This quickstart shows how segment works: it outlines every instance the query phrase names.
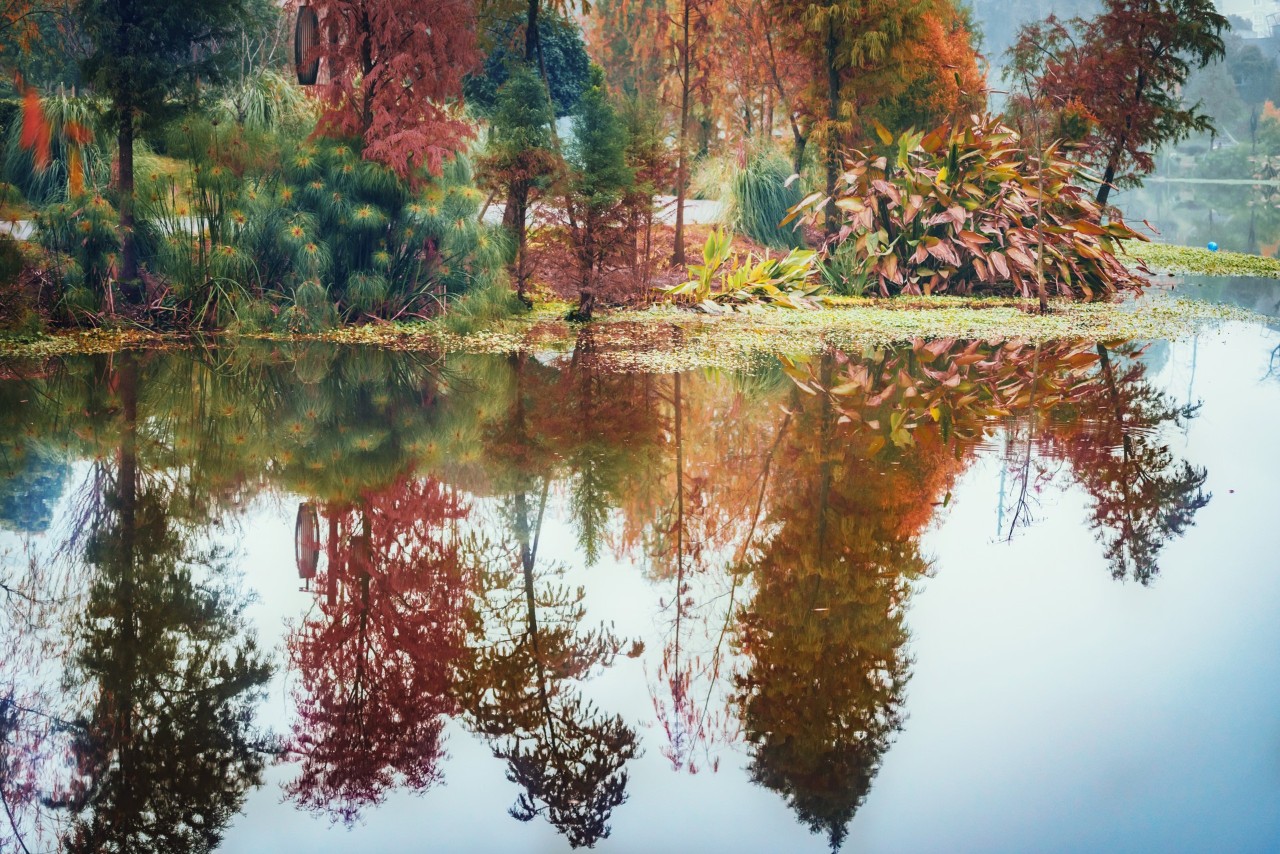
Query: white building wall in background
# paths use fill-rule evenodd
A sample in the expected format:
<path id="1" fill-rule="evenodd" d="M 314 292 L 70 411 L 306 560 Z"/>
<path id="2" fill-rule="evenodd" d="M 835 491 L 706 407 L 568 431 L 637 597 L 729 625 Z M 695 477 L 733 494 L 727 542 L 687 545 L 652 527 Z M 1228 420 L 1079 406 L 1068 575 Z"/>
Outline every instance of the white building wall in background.
<path id="1" fill-rule="evenodd" d="M 1280 3 L 1275 0 L 1217 0 L 1217 5 L 1223 14 L 1238 16 L 1250 21 L 1253 27 L 1253 37 L 1266 37 L 1271 35 L 1271 22 L 1280 20 Z"/>

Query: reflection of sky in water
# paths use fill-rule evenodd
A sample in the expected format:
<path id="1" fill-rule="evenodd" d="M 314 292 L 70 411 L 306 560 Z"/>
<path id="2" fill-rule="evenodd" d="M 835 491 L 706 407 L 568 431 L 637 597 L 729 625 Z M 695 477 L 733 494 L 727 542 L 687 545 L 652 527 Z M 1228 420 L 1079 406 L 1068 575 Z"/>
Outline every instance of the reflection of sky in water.
<path id="1" fill-rule="evenodd" d="M 1207 467 L 1213 500 L 1184 537 L 1166 546 L 1160 578 L 1149 587 L 1113 582 L 1105 570 L 1079 490 L 1050 488 L 1035 511 L 1036 523 L 1007 543 L 995 535 L 1000 462 L 990 455 L 966 471 L 923 546 L 935 559 L 935 576 L 920 583 L 909 609 L 914 674 L 907 688 L 907 722 L 850 829 L 847 851 L 1269 851 L 1280 834 L 1280 547 L 1274 509 L 1280 501 L 1280 447 L 1271 438 L 1280 415 L 1280 381 L 1259 382 L 1259 367 L 1280 339 L 1263 331 L 1238 327 L 1225 334 L 1204 336 L 1194 345 L 1197 378 L 1189 389 L 1193 342 L 1171 344 L 1156 382 L 1173 395 L 1205 400 L 1185 436 L 1172 437 L 1179 452 Z M 606 554 L 597 568 L 574 575 L 588 588 L 589 617 L 616 621 L 620 634 L 651 638 L 644 661 L 623 660 L 587 689 L 592 698 L 640 726 L 644 755 L 630 765 L 629 801 L 613 813 L 613 835 L 598 845 L 599 851 L 820 851 L 826 845 L 799 825 L 778 796 L 746 781 L 743 748 L 726 753 L 719 773 L 675 774 L 662 756 L 645 679 L 662 653 L 653 622 L 662 591 Z M 227 850 L 273 852 L 285 846 L 311 850 L 364 850 L 553 851 L 566 848 L 547 823 L 522 825 L 504 815 L 518 791 L 484 747 L 453 727 L 443 786 L 421 798 L 395 797 L 350 832 L 282 806 L 273 784 L 250 796 L 245 816 L 227 836 Z M 308 604 L 292 576 L 291 513 L 283 510 L 259 517 L 246 533 L 247 565 L 263 567 L 255 616 L 265 636 Z M 544 549 L 564 556 L 576 550 L 574 532 L 552 518 Z M 269 704 L 279 726 L 288 716 L 278 688 Z"/>
<path id="2" fill-rule="evenodd" d="M 1184 431 L 1165 434 L 1176 454 L 1208 469 L 1211 500 L 1185 534 L 1165 545 L 1159 576 L 1150 587 L 1112 581 L 1087 518 L 1086 497 L 1064 476 L 1050 483 L 1032 503 L 1033 524 L 1005 542 L 997 526 L 1003 468 L 994 442 L 965 470 L 922 539 L 923 552 L 934 559 L 933 576 L 917 583 L 908 608 L 913 674 L 905 692 L 907 720 L 850 829 L 847 851 L 1266 851 L 1280 838 L 1280 538 L 1274 515 L 1280 503 L 1280 446 L 1272 437 L 1280 417 L 1280 380 L 1264 377 L 1280 335 L 1266 328 L 1235 326 L 1197 339 L 1153 345 L 1146 353 L 1149 381 L 1179 402 L 1204 402 Z M 586 570 L 564 495 L 553 495 L 540 550 L 570 564 L 569 582 L 586 586 L 587 623 L 613 622 L 618 635 L 646 639 L 642 658 L 624 659 L 583 688 L 589 698 L 637 728 L 644 754 L 629 764 L 628 802 L 613 811 L 611 836 L 598 844 L 600 851 L 823 851 L 778 795 L 748 782 L 745 746 L 721 747 L 718 773 L 674 774 L 663 754 L 650 689 L 660 663 L 669 586 L 602 549 L 599 565 Z M 518 823 L 505 814 L 519 792 L 483 742 L 450 723 L 443 784 L 419 798 L 396 793 L 349 831 L 281 803 L 280 786 L 294 775 L 293 766 L 273 767 L 224 838 L 226 851 L 559 851 L 567 846 L 547 822 Z M 220 535 L 237 543 L 246 583 L 259 596 L 248 612 L 264 643 L 279 652 L 283 632 L 314 607 L 314 594 L 299 592 L 293 553 L 294 499 L 268 496 L 256 499 L 241 520 Z M 259 712 L 261 726 L 286 731 L 292 714 L 285 677 L 279 674 Z M 78 464 L 67 477 L 74 484 L 83 474 Z M 1210 282 L 1183 288 L 1228 287 Z"/>
<path id="3" fill-rule="evenodd" d="M 1280 385 L 1260 382 L 1257 368 L 1277 342 L 1275 336 L 1239 329 L 1228 339 L 1202 338 L 1195 349 L 1197 379 L 1192 394 L 1206 404 L 1176 447 L 1208 468 L 1212 500 L 1183 539 L 1167 546 L 1161 578 L 1148 589 L 1113 583 L 1097 570 L 1097 546 L 1078 521 L 1084 509 L 1074 490 L 1045 503 L 1036 526 L 1009 545 L 974 544 L 976 530 L 991 530 L 990 495 L 997 475 L 990 461 L 967 472 L 954 510 L 927 541 L 938 560 L 937 572 L 913 602 L 911 617 L 917 666 L 909 691 L 910 719 L 854 826 L 852 840 L 882 851 L 1267 851 L 1280 836 L 1280 626 L 1273 616 L 1280 603 L 1280 539 L 1274 519 L 1280 452 L 1272 438 L 1280 404 Z M 1187 394 L 1193 345 L 1177 344 L 1160 379 L 1171 394 Z"/>

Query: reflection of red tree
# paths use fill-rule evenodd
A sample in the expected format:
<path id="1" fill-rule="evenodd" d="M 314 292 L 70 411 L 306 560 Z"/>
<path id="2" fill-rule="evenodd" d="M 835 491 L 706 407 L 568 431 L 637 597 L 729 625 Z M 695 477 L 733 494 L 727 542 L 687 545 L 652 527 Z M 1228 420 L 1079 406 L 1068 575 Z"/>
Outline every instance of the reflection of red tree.
<path id="1" fill-rule="evenodd" d="M 395 785 L 421 792 L 438 780 L 443 717 L 457 710 L 450 686 L 464 648 L 466 575 L 459 560 L 455 523 L 468 512 L 451 492 L 434 480 L 405 480 L 379 492 L 364 495 L 352 505 L 328 508 L 327 566 L 319 574 L 319 612 L 290 634 L 287 642 L 291 665 L 299 673 L 298 714 L 288 753 L 300 759 L 301 772 L 285 791 L 301 805 L 352 823 L 362 807 L 379 803 Z"/>

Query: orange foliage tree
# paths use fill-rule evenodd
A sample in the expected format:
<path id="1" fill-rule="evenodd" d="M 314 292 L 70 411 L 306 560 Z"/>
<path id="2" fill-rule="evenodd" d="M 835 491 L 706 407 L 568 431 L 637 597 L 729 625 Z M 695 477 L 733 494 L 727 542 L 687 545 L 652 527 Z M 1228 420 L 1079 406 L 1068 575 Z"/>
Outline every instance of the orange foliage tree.
<path id="1" fill-rule="evenodd" d="M 888 127 L 896 129 L 932 127 L 960 113 L 980 109 L 985 101 L 986 79 L 978 63 L 971 30 L 964 16 L 950 2 L 938 2 L 922 16 L 919 38 L 907 49 L 902 70 L 902 85 L 893 97 L 884 100 L 875 111 L 876 118 Z"/>
<path id="2" fill-rule="evenodd" d="M 671 19 L 666 8 L 666 0 L 597 0 L 584 28 L 588 48 L 593 60 L 604 69 L 608 80 L 626 94 L 648 101 L 655 101 L 660 97 L 670 64 L 668 53 Z"/>
<path id="3" fill-rule="evenodd" d="M 475 0 L 312 0 L 320 23 L 318 55 L 328 79 L 318 89 L 324 108 L 319 128 L 326 134 L 362 139 L 366 158 L 384 164 L 404 178 L 423 168 L 438 176 L 444 161 L 462 149 L 472 130 L 455 108 L 465 76 L 481 59 L 476 45 L 477 11 Z"/>

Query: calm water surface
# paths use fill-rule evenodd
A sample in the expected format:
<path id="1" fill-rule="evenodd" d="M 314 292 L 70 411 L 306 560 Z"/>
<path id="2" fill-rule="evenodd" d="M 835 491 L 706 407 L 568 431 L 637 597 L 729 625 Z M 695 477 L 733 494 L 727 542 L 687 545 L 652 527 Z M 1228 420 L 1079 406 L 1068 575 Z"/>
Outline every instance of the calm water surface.
<path id="1" fill-rule="evenodd" d="M 1263 325 L 1237 325 L 1182 341 L 1012 345 L 945 342 L 814 358 L 788 372 L 770 360 L 749 373 L 616 374 L 599 366 L 585 341 L 575 356 L 437 358 L 357 349 L 236 347 L 5 364 L 0 387 L 0 851 L 553 851 L 592 844 L 605 851 L 1273 851 L 1280 836 L 1280 442 L 1280 333 Z M 1280 301 L 1270 284 L 1189 282 L 1182 292 L 1264 308 Z"/>

